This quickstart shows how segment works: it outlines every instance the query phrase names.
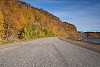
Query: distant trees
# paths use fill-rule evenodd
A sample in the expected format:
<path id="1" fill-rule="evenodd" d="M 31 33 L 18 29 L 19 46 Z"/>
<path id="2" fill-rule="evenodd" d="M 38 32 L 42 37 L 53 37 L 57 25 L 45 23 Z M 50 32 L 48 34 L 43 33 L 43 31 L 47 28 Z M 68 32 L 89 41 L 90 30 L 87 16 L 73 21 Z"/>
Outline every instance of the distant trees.
<path id="1" fill-rule="evenodd" d="M 100 38 L 100 32 L 84 32 L 84 37 L 87 38 Z"/>

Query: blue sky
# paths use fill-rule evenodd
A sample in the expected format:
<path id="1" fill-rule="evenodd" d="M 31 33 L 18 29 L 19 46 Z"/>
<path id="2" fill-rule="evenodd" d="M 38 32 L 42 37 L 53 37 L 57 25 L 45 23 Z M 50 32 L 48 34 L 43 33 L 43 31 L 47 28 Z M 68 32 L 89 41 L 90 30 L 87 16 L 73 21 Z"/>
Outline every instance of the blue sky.
<path id="1" fill-rule="evenodd" d="M 57 16 L 63 21 L 65 21 L 73 24 L 77 27 L 78 31 L 87 31 L 100 32 L 100 0 L 20 0 L 26 2 L 30 4 L 34 7 L 42 8 L 47 11 Z"/>

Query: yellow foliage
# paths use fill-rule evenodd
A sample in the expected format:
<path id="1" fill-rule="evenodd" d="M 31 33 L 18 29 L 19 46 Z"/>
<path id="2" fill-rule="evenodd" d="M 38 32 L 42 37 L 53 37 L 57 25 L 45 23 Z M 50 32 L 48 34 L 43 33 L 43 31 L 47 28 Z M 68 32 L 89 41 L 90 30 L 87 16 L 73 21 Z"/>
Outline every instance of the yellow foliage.
<path id="1" fill-rule="evenodd" d="M 0 1 L 0 8 L 3 10 L 0 10 L 0 39 L 4 38 L 2 37 L 5 36 L 5 39 L 9 39 L 9 40 L 22 38 L 25 39 L 37 38 L 42 37 L 52 36 L 65 37 L 72 36 L 76 36 L 78 32 L 77 31 L 75 26 L 66 22 L 62 22 L 59 18 L 48 12 L 42 9 L 40 9 L 33 7 L 29 4 L 18 0 L 4 0 Z"/>
<path id="2" fill-rule="evenodd" d="M 1 12 L 1 9 L 0 12 L 0 41 L 4 36 L 4 21 L 3 16 Z"/>

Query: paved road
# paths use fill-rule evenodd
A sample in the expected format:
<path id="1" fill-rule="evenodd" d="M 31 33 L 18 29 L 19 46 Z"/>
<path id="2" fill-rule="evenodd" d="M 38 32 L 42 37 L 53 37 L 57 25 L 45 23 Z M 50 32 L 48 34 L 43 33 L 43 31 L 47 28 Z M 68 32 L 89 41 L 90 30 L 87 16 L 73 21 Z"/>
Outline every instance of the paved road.
<path id="1" fill-rule="evenodd" d="M 57 38 L 44 38 L 38 39 L 31 41 L 27 42 L 29 41 L 23 43 L 19 43 L 19 45 L 12 46 L 5 48 L 1 49 L 0 52 L 0 67 L 100 67 L 100 53 L 98 53 L 94 51 L 89 50 L 85 48 L 80 47 L 66 42 L 61 40 L 56 37 Z"/>

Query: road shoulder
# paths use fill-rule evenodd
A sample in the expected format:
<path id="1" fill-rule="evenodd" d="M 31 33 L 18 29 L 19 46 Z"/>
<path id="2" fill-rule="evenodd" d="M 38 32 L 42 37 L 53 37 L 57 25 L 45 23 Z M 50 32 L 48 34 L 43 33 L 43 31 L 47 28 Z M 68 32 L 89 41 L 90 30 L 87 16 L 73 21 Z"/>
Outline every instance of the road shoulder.
<path id="1" fill-rule="evenodd" d="M 100 45 L 98 44 L 99 45 L 95 44 L 89 43 L 81 41 L 70 40 L 65 38 L 60 38 L 58 39 L 74 44 L 72 45 L 76 45 L 90 50 L 100 53 Z"/>

